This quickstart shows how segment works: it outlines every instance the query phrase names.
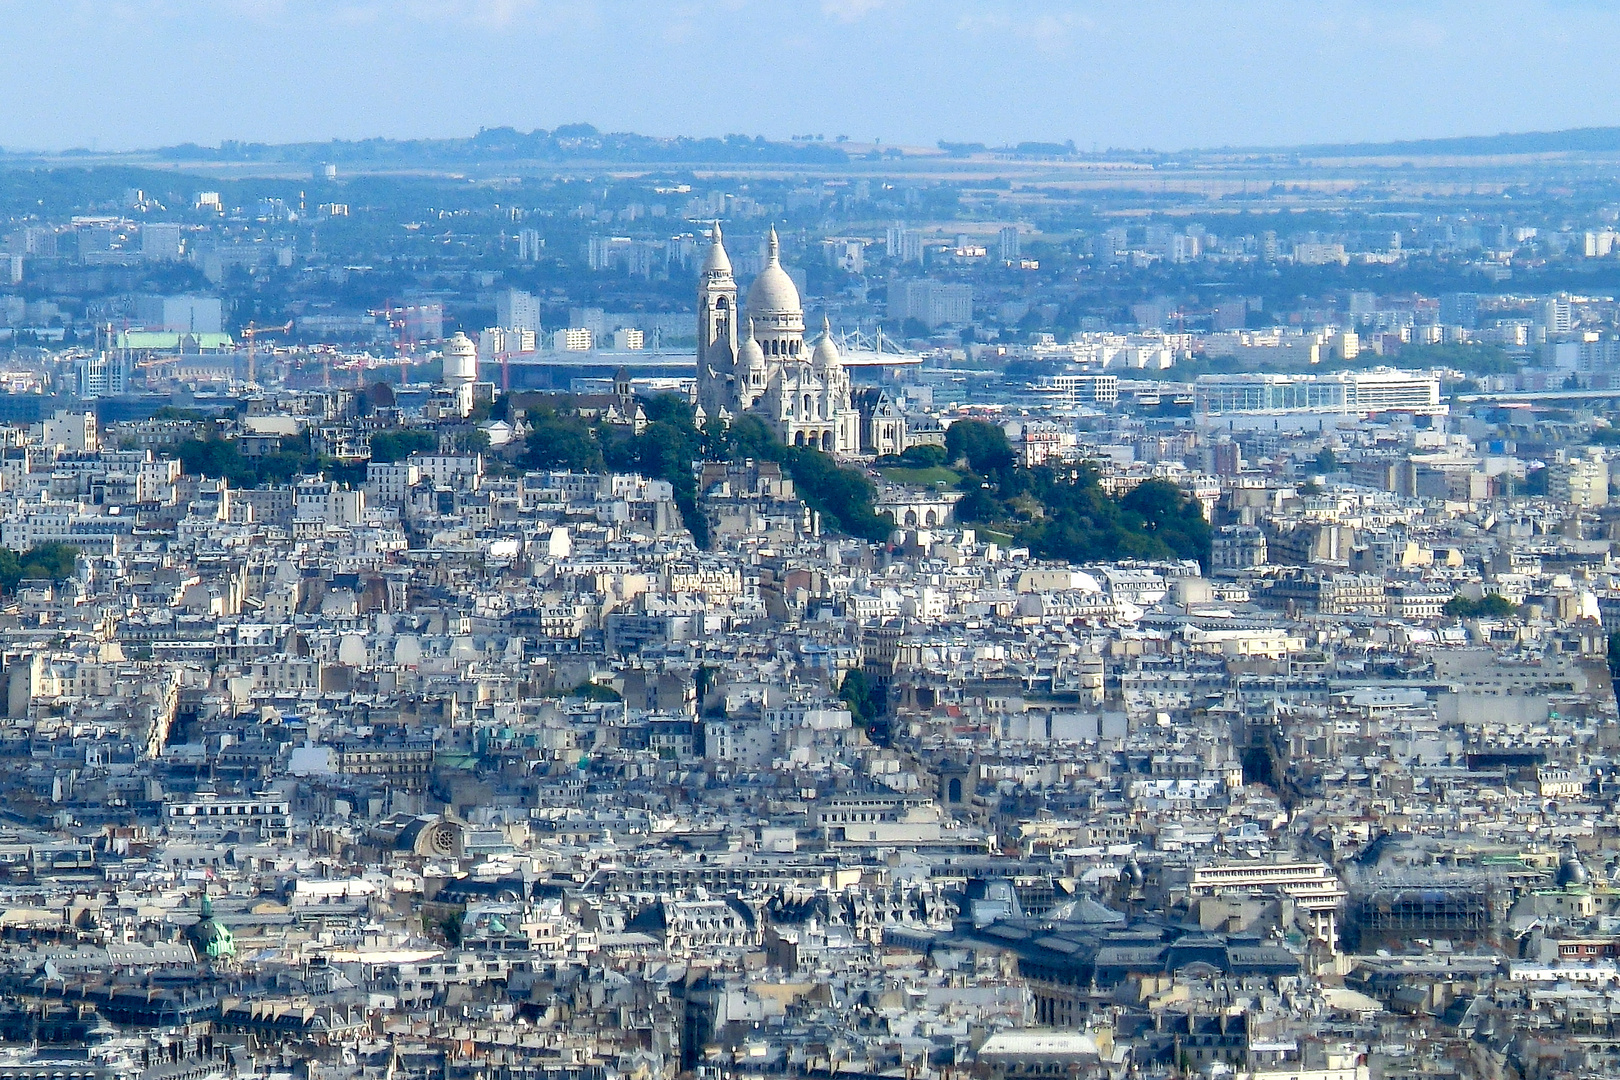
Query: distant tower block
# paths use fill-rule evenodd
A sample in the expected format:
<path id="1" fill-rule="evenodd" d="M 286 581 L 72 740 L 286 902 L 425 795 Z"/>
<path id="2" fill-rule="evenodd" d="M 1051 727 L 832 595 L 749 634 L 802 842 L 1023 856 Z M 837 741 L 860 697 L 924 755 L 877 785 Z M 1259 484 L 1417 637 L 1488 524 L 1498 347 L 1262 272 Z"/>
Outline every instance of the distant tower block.
<path id="1" fill-rule="evenodd" d="M 473 384 L 477 378 L 477 346 L 463 332 L 457 332 L 445 344 L 443 356 L 443 384 L 449 387 Z"/>

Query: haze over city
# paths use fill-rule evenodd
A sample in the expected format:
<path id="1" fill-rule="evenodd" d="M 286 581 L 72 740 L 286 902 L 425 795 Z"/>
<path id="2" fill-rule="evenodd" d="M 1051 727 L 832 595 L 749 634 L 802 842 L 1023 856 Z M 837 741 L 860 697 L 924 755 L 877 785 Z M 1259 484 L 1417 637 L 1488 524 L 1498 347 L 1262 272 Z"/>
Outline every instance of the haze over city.
<path id="1" fill-rule="evenodd" d="M 0 2 L 11 52 L 1 78 L 0 146 L 31 149 L 128 149 L 191 142 L 447 137 L 505 124 L 526 130 L 574 122 L 658 135 L 819 134 L 892 143 L 1074 141 L 1082 147 L 1183 148 L 1385 140 L 1601 126 L 1620 114 L 1620 87 L 1600 43 L 1620 37 L 1620 13 L 1605 5 L 1553 0 L 1427 3 L 1150 0 L 1145 3 L 1014 0 L 670 0 L 254 0 L 66 0 L 52 4 Z"/>

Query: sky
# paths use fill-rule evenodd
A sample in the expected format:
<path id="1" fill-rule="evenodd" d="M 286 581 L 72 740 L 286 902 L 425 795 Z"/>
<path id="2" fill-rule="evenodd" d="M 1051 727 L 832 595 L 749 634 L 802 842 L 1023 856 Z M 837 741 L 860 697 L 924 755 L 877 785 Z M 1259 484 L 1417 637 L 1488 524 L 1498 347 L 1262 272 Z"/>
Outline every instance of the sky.
<path id="1" fill-rule="evenodd" d="M 1620 5 L 1590 0 L 766 0 L 0 0 L 6 59 L 0 66 L 0 148 L 119 150 L 228 139 L 274 142 L 471 135 L 481 127 L 550 128 L 576 122 L 652 135 L 820 135 L 905 144 L 1074 140 L 1079 147 L 1175 149 L 1419 138 L 1620 124 L 1620 74 L 1605 43 L 1620 39 Z"/>

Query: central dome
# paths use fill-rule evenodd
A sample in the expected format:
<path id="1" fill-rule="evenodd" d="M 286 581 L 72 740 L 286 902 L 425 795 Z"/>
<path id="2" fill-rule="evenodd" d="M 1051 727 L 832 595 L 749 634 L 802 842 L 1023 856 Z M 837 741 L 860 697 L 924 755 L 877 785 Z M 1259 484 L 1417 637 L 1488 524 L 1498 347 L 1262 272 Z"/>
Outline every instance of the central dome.
<path id="1" fill-rule="evenodd" d="M 747 300 L 747 312 L 756 317 L 790 314 L 802 314 L 802 306 L 798 291 L 791 277 L 780 265 L 779 240 L 773 226 L 769 236 L 767 264 L 750 287 Z"/>
<path id="2" fill-rule="evenodd" d="M 1563 856 L 1558 866 L 1556 877 L 1556 884 L 1561 887 L 1574 885 L 1580 886 L 1589 884 L 1590 878 L 1589 873 L 1574 851 L 1570 850 Z"/>

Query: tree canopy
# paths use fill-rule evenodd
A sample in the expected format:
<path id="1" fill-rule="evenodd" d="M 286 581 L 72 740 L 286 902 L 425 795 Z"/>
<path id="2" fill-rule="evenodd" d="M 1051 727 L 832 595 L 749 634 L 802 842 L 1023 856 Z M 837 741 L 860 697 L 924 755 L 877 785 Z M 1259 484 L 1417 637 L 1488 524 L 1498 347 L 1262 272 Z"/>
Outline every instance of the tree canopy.
<path id="1" fill-rule="evenodd" d="M 980 523 L 1011 535 L 1038 556 L 1076 562 L 1105 561 L 1126 558 L 1193 558 L 1208 567 L 1211 533 L 1198 501 L 1164 479 L 1148 479 L 1117 500 L 1102 488 L 1097 472 L 1089 466 L 1023 468 L 1000 426 L 977 420 L 962 420 L 946 431 L 947 458 L 966 470 L 960 485 L 965 494 L 955 507 L 955 518 L 965 523 Z"/>
<path id="2" fill-rule="evenodd" d="M 414 453 L 424 453 L 437 450 L 439 443 L 437 436 L 431 431 L 420 428 L 393 428 L 375 432 L 370 439 L 370 460 L 382 463 L 389 463 L 404 460 Z"/>
<path id="3" fill-rule="evenodd" d="M 999 478 L 1014 467 L 1016 457 L 1001 426 L 982 421 L 969 419 L 953 423 L 946 433 L 946 457 L 951 462 L 964 461 L 973 472 L 986 477 Z"/>
<path id="4" fill-rule="evenodd" d="M 793 480 L 800 498 L 820 515 L 825 528 L 879 542 L 887 538 L 893 524 L 872 509 L 876 488 L 861 470 L 840 466 L 831 456 L 815 449 L 784 446 L 757 417 L 743 415 L 727 428 L 714 421 L 699 430 L 690 404 L 680 396 L 665 394 L 642 400 L 642 409 L 649 422 L 639 434 L 626 425 L 588 422 L 565 404 L 530 410 L 531 430 L 522 460 L 525 466 L 563 468 L 586 473 L 609 469 L 632 472 L 671 483 L 676 503 L 696 543 L 704 548 L 710 543 L 706 520 L 699 511 L 694 463 L 704 460 L 739 461 L 748 458 L 778 462 Z"/>
<path id="5" fill-rule="evenodd" d="M 331 479 L 345 480 L 363 479 L 363 463 L 357 471 L 327 456 L 313 453 L 308 433 L 283 436 L 276 451 L 250 458 L 241 454 L 237 440 L 211 435 L 205 438 L 185 440 L 178 445 L 177 452 L 184 474 L 225 479 L 231 488 L 244 489 L 270 484 L 284 484 L 299 476 L 320 473 Z M 379 432 L 372 437 L 374 445 L 377 440 L 394 432 Z M 417 433 L 396 429 L 399 434 L 413 435 Z"/>
<path id="6" fill-rule="evenodd" d="M 8 548 L 0 548 L 0 592 L 8 595 L 14 593 L 20 581 L 33 579 L 66 580 L 74 571 L 79 550 L 69 545 L 57 543 L 46 543 L 20 553 Z"/>
<path id="7" fill-rule="evenodd" d="M 1458 593 L 1448 600 L 1443 610 L 1449 618 L 1508 618 L 1518 613 L 1518 607 L 1500 594 L 1488 594 L 1477 600 Z"/>

